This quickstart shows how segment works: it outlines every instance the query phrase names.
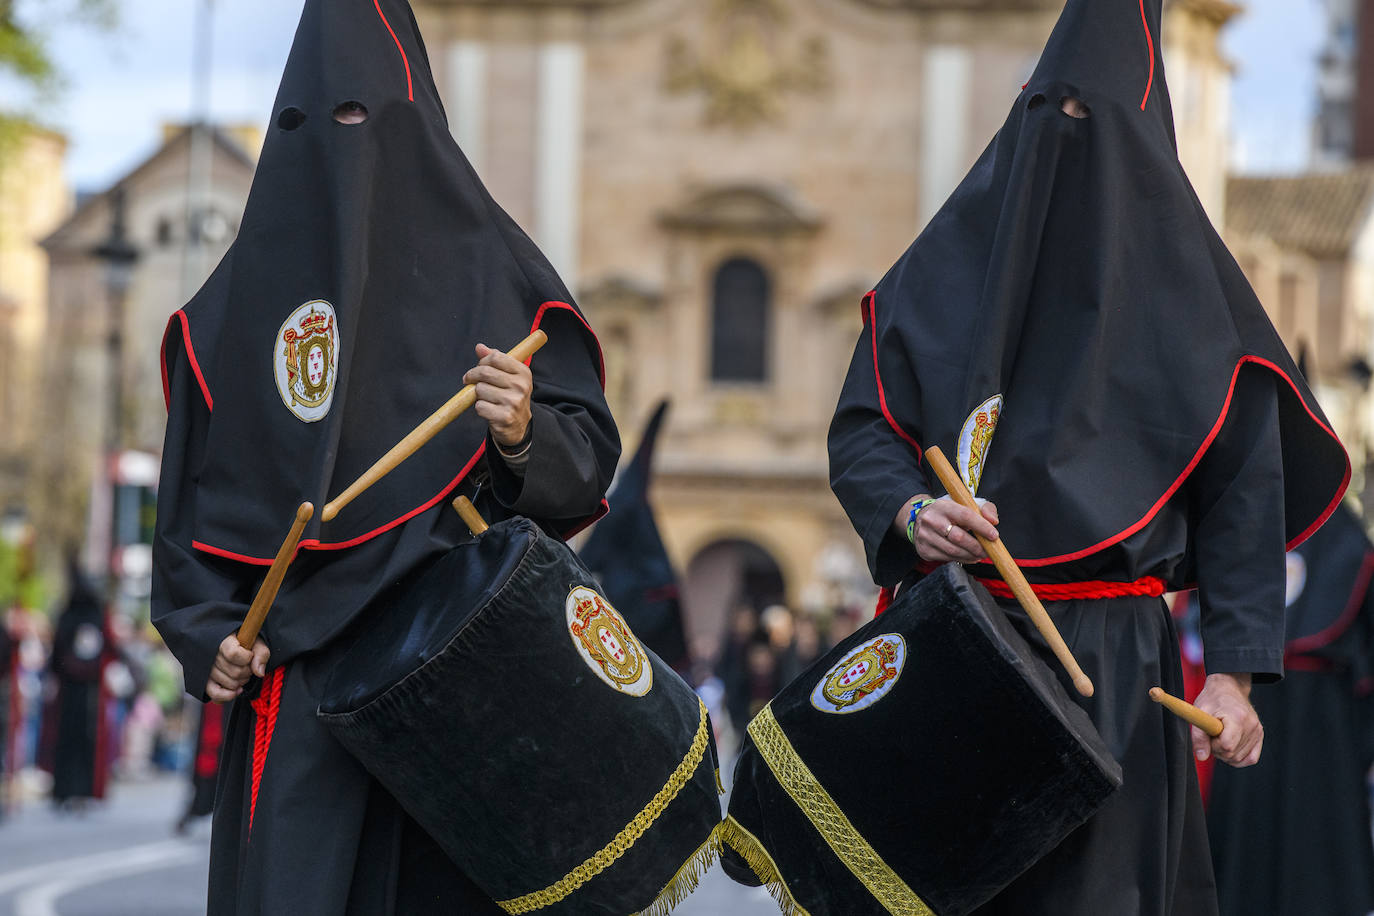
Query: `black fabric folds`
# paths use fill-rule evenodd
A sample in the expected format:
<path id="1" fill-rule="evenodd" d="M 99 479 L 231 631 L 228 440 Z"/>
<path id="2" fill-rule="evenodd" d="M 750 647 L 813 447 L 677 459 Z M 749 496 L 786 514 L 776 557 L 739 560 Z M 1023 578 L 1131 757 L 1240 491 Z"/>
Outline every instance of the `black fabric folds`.
<path id="1" fill-rule="evenodd" d="M 322 722 L 484 891 L 498 902 L 541 894 L 512 912 L 618 915 L 648 909 L 661 895 L 685 891 L 709 860 L 720 818 L 714 745 L 705 709 L 690 688 L 659 659 L 637 643 L 596 593 L 597 583 L 571 550 L 524 519 L 496 524 L 473 544 L 457 547 L 413 582 L 382 601 L 339 662 L 319 708 Z M 589 643 L 578 636 L 579 619 Z"/>
<path id="2" fill-rule="evenodd" d="M 661 537 L 648 496 L 655 444 L 670 403 L 665 400 L 657 407 L 645 429 L 637 451 L 629 466 L 622 472 L 608 498 L 613 511 L 595 526 L 578 554 L 597 577 L 609 598 L 646 645 L 678 671 L 686 674 L 690 661 L 684 630 L 677 577 Z"/>
<path id="3" fill-rule="evenodd" d="M 311 0 L 305 4 L 238 237 L 207 283 L 169 325 L 163 361 L 188 360 L 212 414 L 195 496 L 195 541 L 200 549 L 234 559 L 270 560 L 294 505 L 307 499 L 321 507 L 461 387 L 461 368 L 475 363 L 476 342 L 506 350 L 541 326 L 551 339 L 532 364 L 537 390 L 544 401 L 600 405 L 601 392 L 581 376 L 558 377 L 542 367 L 576 355 L 600 366 L 600 350 L 561 280 L 537 248 L 488 194 L 449 132 L 420 35 L 406 0 Z M 302 539 L 304 549 L 354 545 L 404 521 L 449 493 L 480 456 L 487 424 L 471 410 L 328 524 L 315 516 Z"/>
<path id="4" fill-rule="evenodd" d="M 1363 916 L 1374 908 L 1374 844 L 1371 840 L 1368 777 L 1374 758 L 1374 599 L 1370 587 L 1374 566 L 1374 550 L 1358 516 L 1344 505 L 1321 529 L 1289 556 L 1289 595 L 1285 679 L 1277 685 L 1255 688 L 1251 699 L 1265 727 L 1264 751 L 1257 765 L 1240 771 L 1219 765 L 1214 772 L 1207 818 L 1223 916 L 1262 912 L 1278 916 L 1318 913 L 1334 916 Z"/>
<path id="5" fill-rule="evenodd" d="M 875 495 L 871 505 L 846 505 L 861 533 L 890 522 L 906 498 L 931 488 L 918 469 L 922 447 L 938 443 L 953 459 L 968 420 L 992 398 L 1003 397 L 981 468 L 981 494 L 997 501 L 1004 535 L 1024 566 L 1069 562 L 1119 542 L 1144 526 L 1192 472 L 1222 425 L 1240 367 L 1252 363 L 1278 375 L 1287 537 L 1291 547 L 1332 512 L 1350 477 L 1346 455 L 1237 265 L 1212 227 L 1177 158 L 1167 83 L 1159 51 L 1161 0 L 1069 0 L 1036 68 L 998 133 L 945 205 L 864 302 L 864 328 L 831 434 L 832 479 L 839 481 L 872 462 L 892 467 L 890 491 Z M 864 437 L 844 432 L 887 428 L 893 445 L 875 452 Z"/>
<path id="6" fill-rule="evenodd" d="M 877 916 L 890 912 L 920 912 L 907 895 L 913 895 L 941 916 L 961 916 L 985 902 L 1097 811 L 1121 785 L 1121 770 L 1080 707 L 983 588 L 958 567 L 949 564 L 902 592 L 887 611 L 826 654 L 779 694 L 754 722 L 736 767 L 725 837 L 735 851 L 726 854 L 727 873 L 748 880 L 741 859 L 780 896 L 816 916 Z M 904 655 L 883 663 L 897 671 L 882 681 L 861 654 L 865 646 L 904 643 Z M 769 712 L 796 755 L 792 764 L 761 725 Z M 833 806 L 853 828 L 848 840 L 839 832 Z M 796 763 L 803 764 L 827 799 L 812 788 Z M 837 713 L 833 698 L 852 703 Z"/>

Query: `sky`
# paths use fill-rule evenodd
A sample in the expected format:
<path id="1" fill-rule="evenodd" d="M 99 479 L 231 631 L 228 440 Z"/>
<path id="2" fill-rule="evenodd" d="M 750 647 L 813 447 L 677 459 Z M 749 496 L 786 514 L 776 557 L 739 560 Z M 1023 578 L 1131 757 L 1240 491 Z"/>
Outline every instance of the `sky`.
<path id="1" fill-rule="evenodd" d="M 192 38 L 197 11 L 213 4 L 211 115 L 217 121 L 265 125 L 303 0 L 117 0 L 122 21 L 112 34 L 67 24 L 50 28 L 53 53 L 68 82 L 64 93 L 42 107 L 43 119 L 69 136 L 68 175 L 78 189 L 98 191 L 120 177 L 156 148 L 162 122 L 186 122 L 192 110 Z M 1244 0 L 1247 11 L 1224 32 L 1224 50 L 1236 65 L 1233 101 L 1234 166 L 1243 171 L 1272 173 L 1302 169 L 1308 161 L 1311 115 L 1315 108 L 1316 61 L 1324 30 L 1322 0 Z M 30 9 L 61 7 L 59 0 L 29 4 Z"/>

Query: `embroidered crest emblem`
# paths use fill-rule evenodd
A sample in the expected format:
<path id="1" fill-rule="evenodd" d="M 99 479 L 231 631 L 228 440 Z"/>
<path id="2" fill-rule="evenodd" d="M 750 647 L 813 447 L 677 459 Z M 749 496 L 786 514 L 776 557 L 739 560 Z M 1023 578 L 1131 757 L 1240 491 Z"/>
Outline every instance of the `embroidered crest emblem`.
<path id="1" fill-rule="evenodd" d="M 586 586 L 575 586 L 570 592 L 566 601 L 567 625 L 575 647 L 583 659 L 598 677 L 615 690 L 638 697 L 647 694 L 653 685 L 653 670 L 647 654 L 622 617 L 601 595 Z"/>
<path id="2" fill-rule="evenodd" d="M 1290 606 L 1302 595 L 1306 582 L 1307 570 L 1304 558 L 1296 552 L 1291 552 L 1286 555 L 1286 587 L 1285 606 Z"/>
<path id="3" fill-rule="evenodd" d="M 331 407 L 338 367 L 338 331 L 335 310 L 329 303 L 322 300 L 315 300 L 299 306 L 283 323 L 274 342 L 273 365 L 277 388 L 285 406 L 300 419 L 306 422 L 316 422 L 327 415 Z"/>
<path id="4" fill-rule="evenodd" d="M 957 454 L 959 472 L 970 491 L 976 495 L 984 466 L 985 458 L 997 425 L 1003 403 L 1003 396 L 999 394 L 986 400 L 971 412 L 961 431 Z"/>
<path id="5" fill-rule="evenodd" d="M 903 638 L 897 634 L 884 634 L 868 641 L 850 652 L 824 675 L 812 691 L 811 700 L 812 706 L 824 713 L 846 714 L 862 710 L 882 699 L 896 684 L 905 663 L 906 650 Z"/>

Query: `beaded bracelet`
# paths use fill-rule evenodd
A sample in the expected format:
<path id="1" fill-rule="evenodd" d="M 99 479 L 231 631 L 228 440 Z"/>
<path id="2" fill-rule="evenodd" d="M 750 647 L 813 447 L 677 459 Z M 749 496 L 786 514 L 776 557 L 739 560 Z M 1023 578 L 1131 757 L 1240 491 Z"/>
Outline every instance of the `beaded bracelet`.
<path id="1" fill-rule="evenodd" d="M 936 501 L 935 497 L 914 500 L 911 504 L 907 527 L 907 536 L 909 541 L 914 545 L 915 535 L 915 528 L 918 515 L 925 508 Z"/>

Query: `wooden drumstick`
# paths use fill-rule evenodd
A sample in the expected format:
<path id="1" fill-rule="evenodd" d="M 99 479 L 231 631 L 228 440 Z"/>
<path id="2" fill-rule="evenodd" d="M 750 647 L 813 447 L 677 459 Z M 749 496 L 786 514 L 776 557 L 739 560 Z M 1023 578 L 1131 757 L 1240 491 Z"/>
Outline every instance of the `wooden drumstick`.
<path id="1" fill-rule="evenodd" d="M 1001 540 L 989 541 L 975 534 L 996 568 L 1053 652 L 1068 673 L 1077 691 L 1084 697 L 1092 697 L 1094 690 L 1093 684 L 1078 664 L 1041 603 Z M 977 513 L 981 512 L 974 497 L 938 447 L 932 446 L 925 453 L 945 489 L 956 502 Z"/>
<path id="2" fill-rule="evenodd" d="M 1159 687 L 1154 687 L 1149 690 L 1149 697 L 1171 712 L 1200 729 L 1211 737 L 1218 737 L 1224 729 L 1224 723 L 1219 719 L 1209 714 L 1192 704 L 1170 694 Z"/>
<path id="3" fill-rule="evenodd" d="M 465 496 L 460 495 L 451 503 L 467 526 L 474 537 L 479 536 L 488 530 L 489 526 L 470 500 Z"/>
<path id="4" fill-rule="evenodd" d="M 313 503 L 303 502 L 297 510 L 293 524 L 256 594 L 237 635 L 238 642 L 244 649 L 251 649 L 276 596 L 295 553 L 301 534 L 314 512 Z"/>
<path id="5" fill-rule="evenodd" d="M 445 427 L 476 402 L 475 385 L 467 385 L 399 442 L 342 493 L 327 504 L 322 513 L 323 522 L 332 521 L 345 506 L 412 455 Z M 547 336 L 542 330 L 536 330 L 507 353 L 522 363 L 528 360 L 547 342 Z"/>

